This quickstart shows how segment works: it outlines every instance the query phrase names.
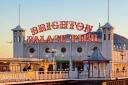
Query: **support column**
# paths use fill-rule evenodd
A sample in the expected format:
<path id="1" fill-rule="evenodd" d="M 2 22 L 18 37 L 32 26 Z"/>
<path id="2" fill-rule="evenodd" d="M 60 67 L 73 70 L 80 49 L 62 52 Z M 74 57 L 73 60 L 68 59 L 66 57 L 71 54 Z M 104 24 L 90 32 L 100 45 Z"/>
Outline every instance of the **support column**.
<path id="1" fill-rule="evenodd" d="M 98 77 L 100 77 L 100 72 L 99 65 L 99 61 L 98 63 Z"/>

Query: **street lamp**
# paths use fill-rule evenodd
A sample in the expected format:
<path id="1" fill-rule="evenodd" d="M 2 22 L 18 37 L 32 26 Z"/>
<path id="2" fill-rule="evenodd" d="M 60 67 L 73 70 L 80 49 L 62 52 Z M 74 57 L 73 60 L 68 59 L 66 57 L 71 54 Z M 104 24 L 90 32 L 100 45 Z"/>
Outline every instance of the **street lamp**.
<path id="1" fill-rule="evenodd" d="M 70 42 L 70 55 L 69 66 L 69 70 L 72 71 L 73 70 L 72 57 L 72 42 Z"/>
<path id="2" fill-rule="evenodd" d="M 29 56 L 32 61 L 32 59 L 33 55 L 31 53 Z"/>
<path id="3" fill-rule="evenodd" d="M 30 60 L 31 60 L 29 64 L 31 64 L 32 60 L 33 54 L 30 54 Z"/>
<path id="4" fill-rule="evenodd" d="M 56 49 L 52 49 L 48 52 L 50 52 L 52 56 L 52 62 L 54 62 L 53 65 L 53 70 L 55 71 L 56 70 L 55 59 L 55 54 L 57 50 Z"/>

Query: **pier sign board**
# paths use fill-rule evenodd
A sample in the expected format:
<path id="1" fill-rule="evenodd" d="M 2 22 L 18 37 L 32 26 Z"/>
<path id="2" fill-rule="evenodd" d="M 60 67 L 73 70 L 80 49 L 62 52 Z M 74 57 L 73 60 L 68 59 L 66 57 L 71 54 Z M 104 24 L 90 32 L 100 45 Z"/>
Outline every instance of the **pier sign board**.
<path id="1" fill-rule="evenodd" d="M 95 42 L 99 41 L 97 39 L 97 35 L 95 34 L 90 33 L 92 32 L 93 26 L 88 24 L 84 24 L 83 22 L 69 21 L 52 21 L 54 22 L 49 22 L 42 24 L 36 26 L 31 28 L 30 30 L 32 35 L 31 36 L 27 36 L 27 42 L 30 43 L 44 43 L 42 42 L 51 43 L 55 42 L 62 43 L 66 43 L 67 39 L 68 36 L 70 38 L 70 42 L 73 43 L 77 41 L 78 42 Z M 36 34 L 45 32 L 49 30 L 56 30 L 54 29 L 60 30 L 58 29 L 62 29 L 66 30 L 69 29 L 81 31 L 85 32 L 85 34 L 81 34 L 75 35 L 71 34 L 67 36 L 68 35 L 56 35 L 52 37 L 51 35 L 47 35 L 49 36 L 45 39 L 44 40 L 44 36 L 36 36 Z"/>

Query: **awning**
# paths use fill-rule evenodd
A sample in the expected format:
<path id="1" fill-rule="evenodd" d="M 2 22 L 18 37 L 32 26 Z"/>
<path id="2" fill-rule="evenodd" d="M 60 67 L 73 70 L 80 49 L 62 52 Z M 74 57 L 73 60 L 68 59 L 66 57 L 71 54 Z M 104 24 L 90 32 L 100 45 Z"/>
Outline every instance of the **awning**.
<path id="1" fill-rule="evenodd" d="M 69 63 L 69 60 L 66 60 L 59 59 L 55 60 L 57 63 Z"/>

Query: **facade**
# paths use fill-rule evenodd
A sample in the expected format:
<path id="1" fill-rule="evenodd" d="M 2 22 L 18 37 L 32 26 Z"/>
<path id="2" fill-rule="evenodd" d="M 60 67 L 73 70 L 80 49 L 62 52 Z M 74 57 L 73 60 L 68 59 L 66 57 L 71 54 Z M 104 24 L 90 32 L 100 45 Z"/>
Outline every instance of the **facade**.
<path id="1" fill-rule="evenodd" d="M 66 44 L 62 43 L 27 43 L 27 42 L 25 38 L 25 30 L 20 27 L 22 26 L 18 25 L 16 28 L 12 29 L 13 33 L 13 53 L 14 58 L 32 58 L 45 59 L 50 61 L 54 61 L 58 63 L 56 66 L 56 69 L 69 69 L 69 61 L 72 60 L 73 68 L 77 67 L 77 69 L 81 70 L 79 69 L 85 70 L 89 68 L 90 68 L 90 71 L 100 70 L 105 71 L 103 70 L 114 71 L 123 71 L 128 70 L 128 67 L 125 65 L 128 65 L 128 39 L 125 38 L 119 35 L 114 33 L 114 28 L 110 23 L 106 23 L 106 24 L 100 27 L 99 27 L 97 31 L 91 32 L 92 33 L 96 34 L 98 37 L 98 42 L 93 42 L 69 43 L 70 42 L 64 43 Z M 90 61 L 95 61 L 97 62 L 90 62 L 92 63 L 88 65 L 89 60 Z M 99 49 L 95 51 L 92 49 L 96 48 Z M 49 50 L 54 51 L 53 53 L 49 52 Z M 90 60 L 91 58 L 92 56 L 92 60 Z M 68 39 L 66 40 L 68 41 Z M 91 64 L 93 63 L 93 65 Z M 100 69 L 97 69 L 98 68 Z"/>

